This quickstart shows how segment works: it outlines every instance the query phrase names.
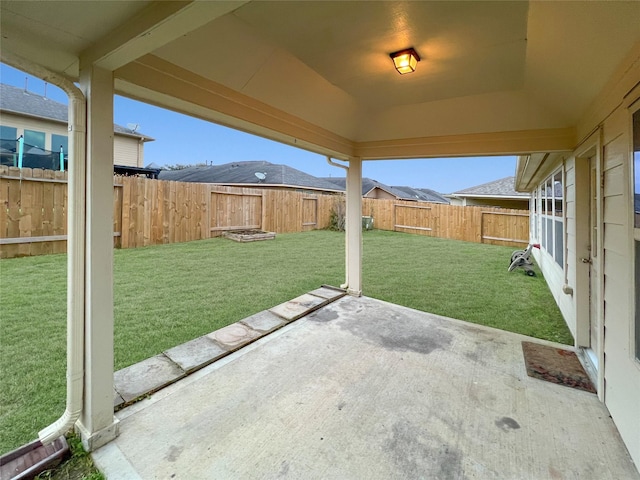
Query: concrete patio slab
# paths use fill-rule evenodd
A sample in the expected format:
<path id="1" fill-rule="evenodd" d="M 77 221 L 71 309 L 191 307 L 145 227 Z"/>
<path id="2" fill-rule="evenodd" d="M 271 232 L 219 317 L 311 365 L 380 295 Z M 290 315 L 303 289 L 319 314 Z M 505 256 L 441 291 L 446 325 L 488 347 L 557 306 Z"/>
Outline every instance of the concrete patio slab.
<path id="1" fill-rule="evenodd" d="M 283 318 L 288 321 L 293 321 L 300 318 L 327 301 L 326 299 L 308 294 L 304 294 L 289 301 L 276 306 L 270 309 L 271 312 Z"/>
<path id="2" fill-rule="evenodd" d="M 283 319 L 268 311 L 263 311 L 242 320 L 241 322 L 252 329 L 263 333 L 271 331 L 285 324 Z"/>
<path id="3" fill-rule="evenodd" d="M 521 341 L 535 339 L 424 313 L 367 298 L 345 297 L 297 322 L 292 323 L 116 414 L 120 422 L 120 437 L 92 454 L 95 461 L 108 479 L 254 479 L 277 478 L 308 479 L 615 479 L 636 480 L 640 478 L 606 410 L 596 395 L 528 377 L 523 363 Z"/>
<path id="4" fill-rule="evenodd" d="M 229 352 L 206 336 L 203 336 L 172 348 L 163 353 L 187 373 L 214 361 Z"/>
<path id="5" fill-rule="evenodd" d="M 260 336 L 260 333 L 238 322 L 215 331 L 207 335 L 207 337 L 219 343 L 220 345 L 228 350 L 234 350 L 252 341 L 256 338 Z"/>
<path id="6" fill-rule="evenodd" d="M 142 395 L 159 389 L 166 385 L 171 383 L 184 376 L 184 372 L 174 363 L 168 358 L 162 354 L 160 354 L 121 370 L 114 373 L 114 380 L 115 388 L 125 402 L 129 402 Z"/>

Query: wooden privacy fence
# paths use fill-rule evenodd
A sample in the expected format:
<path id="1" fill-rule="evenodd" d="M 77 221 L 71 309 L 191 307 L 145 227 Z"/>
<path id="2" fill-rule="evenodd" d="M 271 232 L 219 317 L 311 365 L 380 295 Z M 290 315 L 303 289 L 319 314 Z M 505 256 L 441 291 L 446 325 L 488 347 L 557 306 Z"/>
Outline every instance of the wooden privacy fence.
<path id="1" fill-rule="evenodd" d="M 374 219 L 374 228 L 480 243 L 485 243 L 520 247 L 528 243 L 529 233 L 529 213 L 523 210 L 473 206 L 457 206 L 442 204 L 392 200 L 388 199 L 373 199 L 363 198 L 363 215 L 371 215 Z"/>
<path id="2" fill-rule="evenodd" d="M 115 177 L 114 178 L 114 247 L 131 248 L 204 239 L 221 235 L 226 231 L 240 229 L 258 229 L 280 233 L 291 233 L 328 227 L 333 202 L 341 195 L 313 194 L 281 189 L 255 189 L 219 186 L 208 184 L 152 180 L 140 177 Z M 66 252 L 67 195 L 67 173 L 42 170 L 0 166 L 0 258 Z"/>
<path id="3" fill-rule="evenodd" d="M 344 203 L 344 195 L 314 194 L 283 189 L 260 189 L 229 187 L 196 183 L 159 181 L 138 177 L 114 177 L 114 247 L 128 248 L 205 239 L 221 235 L 226 231 L 240 229 L 257 229 L 279 233 L 288 233 L 327 228 L 337 203 Z M 68 205 L 66 172 L 61 172 L 0 166 L 0 258 L 65 252 Z M 491 244 L 521 246 L 527 243 L 529 235 L 528 213 L 524 211 L 482 207 L 462 207 L 429 203 L 365 198 L 363 202 L 363 215 L 374 217 L 374 228 Z"/>

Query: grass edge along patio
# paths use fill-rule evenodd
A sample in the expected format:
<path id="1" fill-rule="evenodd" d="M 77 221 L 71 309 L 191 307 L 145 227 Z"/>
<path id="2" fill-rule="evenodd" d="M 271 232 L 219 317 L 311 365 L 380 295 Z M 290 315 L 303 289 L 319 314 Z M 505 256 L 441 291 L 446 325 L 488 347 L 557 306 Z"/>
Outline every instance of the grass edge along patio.
<path id="1" fill-rule="evenodd" d="M 221 238 L 185 243 L 115 251 L 115 371 L 309 291 L 324 283 L 340 284 L 345 276 L 341 253 L 344 248 L 344 234 L 330 230 L 278 235 L 273 241 L 240 244 Z M 420 310 L 568 344 L 573 341 L 542 277 L 528 278 L 521 272 L 506 272 L 512 248 L 374 230 L 364 233 L 364 277 L 370 284 L 369 296 Z M 9 450 L 34 438 L 40 425 L 52 420 L 64 399 L 65 298 L 60 294 L 65 284 L 65 254 L 0 260 L 3 321 L 0 330 L 3 341 L 1 393 L 8 412 L 3 421 L 3 450 Z"/>

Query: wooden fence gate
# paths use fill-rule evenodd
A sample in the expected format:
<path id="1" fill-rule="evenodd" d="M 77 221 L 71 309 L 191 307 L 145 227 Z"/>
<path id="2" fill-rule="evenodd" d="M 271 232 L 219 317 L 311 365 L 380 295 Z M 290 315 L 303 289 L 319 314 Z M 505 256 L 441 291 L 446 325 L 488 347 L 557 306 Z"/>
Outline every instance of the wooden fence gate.
<path id="1" fill-rule="evenodd" d="M 481 237 L 482 243 L 501 242 L 528 244 L 529 230 L 529 213 L 523 213 L 486 211 L 481 212 Z M 504 235 L 508 232 L 508 238 Z"/>
<path id="2" fill-rule="evenodd" d="M 263 209 L 263 193 L 211 191 L 210 216 L 210 228 L 211 236 L 217 236 L 226 231 L 235 230 L 262 229 Z"/>
<path id="3" fill-rule="evenodd" d="M 302 197 L 302 225 L 303 229 L 312 229 L 317 228 L 318 222 L 318 201 L 317 197 Z"/>
<path id="4" fill-rule="evenodd" d="M 432 217 L 431 213 L 432 207 L 416 205 L 394 204 L 394 230 L 409 230 L 432 231 Z"/>

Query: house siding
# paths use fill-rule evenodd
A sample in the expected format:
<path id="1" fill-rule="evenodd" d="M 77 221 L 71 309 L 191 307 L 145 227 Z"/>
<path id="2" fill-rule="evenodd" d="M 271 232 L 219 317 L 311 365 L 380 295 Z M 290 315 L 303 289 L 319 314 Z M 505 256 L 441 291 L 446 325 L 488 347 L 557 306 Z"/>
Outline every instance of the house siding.
<path id="1" fill-rule="evenodd" d="M 139 167 L 143 167 L 143 161 L 141 149 L 138 140 L 135 138 L 123 136 L 115 136 L 114 141 L 114 164 L 119 165 Z"/>
<path id="2" fill-rule="evenodd" d="M 25 130 L 32 130 L 45 133 L 45 142 L 44 149 L 57 151 L 60 146 L 52 148 L 52 134 L 68 136 L 68 124 L 55 121 L 44 119 L 14 114 L 3 111 L 0 116 L 0 125 L 17 128 L 17 136 L 23 135 Z M 143 167 L 143 147 L 138 138 L 122 135 L 114 134 L 114 164 L 128 166 Z"/>
<path id="3" fill-rule="evenodd" d="M 378 188 L 374 188 L 364 196 L 365 198 L 386 199 L 396 199 L 397 197 L 383 190 Z"/>
<path id="4" fill-rule="evenodd" d="M 529 210 L 529 198 L 525 197 L 521 200 L 498 199 L 490 198 L 482 199 L 484 198 L 476 198 L 462 197 L 461 204 L 465 206 L 484 206 L 505 208 L 512 209 L 518 209 Z"/>
<path id="5" fill-rule="evenodd" d="M 640 465 L 640 363 L 635 357 L 633 342 L 636 304 L 634 287 L 635 267 L 633 212 L 633 168 L 631 106 L 637 110 L 640 99 L 640 87 L 630 88 L 640 80 L 640 69 L 636 65 L 635 74 L 616 85 L 627 84 L 626 89 L 619 88 L 619 96 L 608 96 L 606 105 L 600 107 L 601 118 L 591 116 L 583 125 L 591 123 L 593 134 L 585 138 L 582 145 L 567 158 L 544 166 L 544 170 L 549 176 L 564 164 L 565 178 L 565 243 L 566 254 L 564 272 L 546 251 L 534 251 L 534 255 L 569 328 L 576 339 L 576 346 L 590 346 L 589 317 L 589 265 L 582 263 L 582 258 L 588 257 L 590 250 L 593 269 L 597 276 L 594 295 L 597 300 L 592 328 L 598 328 L 602 337 L 596 345 L 591 345 L 600 362 L 597 378 L 599 398 L 604 401 L 636 465 Z M 595 155 L 597 200 L 593 203 L 599 211 L 593 216 L 598 229 L 596 233 L 589 230 L 589 219 L 591 204 L 589 159 Z M 562 292 L 564 283 L 573 290 L 571 295 Z M 539 181 L 544 184 L 546 176 Z"/>
<path id="6" fill-rule="evenodd" d="M 635 300 L 632 291 L 633 266 L 631 211 L 633 205 L 629 178 L 631 169 L 629 113 L 626 108 L 620 107 L 604 122 L 603 171 L 603 228 L 604 266 L 603 284 L 605 337 L 604 348 L 606 359 L 604 374 L 605 402 L 636 464 L 640 465 L 640 365 L 632 359 L 630 335 L 632 330 Z"/>
<path id="7" fill-rule="evenodd" d="M 0 124 L 4 126 L 9 126 L 17 129 L 17 136 L 24 135 L 24 130 L 32 130 L 45 133 L 45 143 L 44 148 L 52 151 L 51 134 L 64 135 L 68 135 L 68 128 L 66 124 L 29 117 L 21 116 L 5 112 L 0 115 Z"/>

